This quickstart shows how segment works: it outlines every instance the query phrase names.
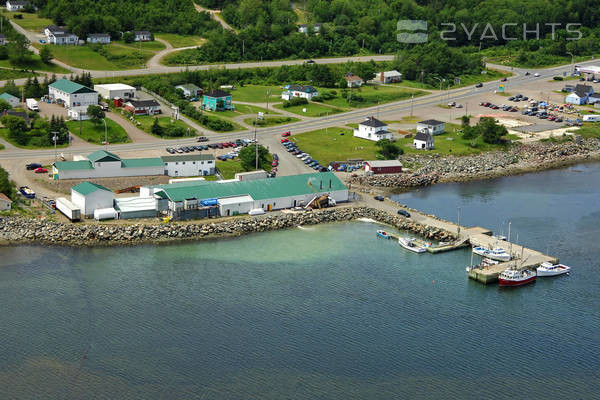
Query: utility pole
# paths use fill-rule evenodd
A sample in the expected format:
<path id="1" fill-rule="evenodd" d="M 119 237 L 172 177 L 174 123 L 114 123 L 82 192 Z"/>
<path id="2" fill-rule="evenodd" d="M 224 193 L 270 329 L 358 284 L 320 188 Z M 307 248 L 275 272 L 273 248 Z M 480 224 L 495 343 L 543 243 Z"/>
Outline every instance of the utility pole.
<path id="1" fill-rule="evenodd" d="M 105 128 L 105 146 L 108 145 L 107 136 L 107 125 L 105 119 L 103 118 L 102 120 L 104 124 Z"/>
<path id="2" fill-rule="evenodd" d="M 413 114 L 413 106 L 414 96 L 414 92 L 411 96 L 411 100 L 410 115 L 412 118 Z"/>
<path id="3" fill-rule="evenodd" d="M 257 115 L 254 127 L 254 137 L 255 155 L 255 170 L 258 170 L 258 146 L 257 137 L 256 126 L 258 117 Z"/>
<path id="4" fill-rule="evenodd" d="M 54 144 L 54 161 L 56 164 L 57 160 L 57 144 L 58 136 L 57 136 L 59 132 L 54 132 L 53 130 L 53 139 L 52 137 Z"/>
<path id="5" fill-rule="evenodd" d="M 267 114 L 268 114 L 269 101 L 270 95 L 270 89 L 271 88 L 267 89 L 267 106 L 266 104 Z"/>

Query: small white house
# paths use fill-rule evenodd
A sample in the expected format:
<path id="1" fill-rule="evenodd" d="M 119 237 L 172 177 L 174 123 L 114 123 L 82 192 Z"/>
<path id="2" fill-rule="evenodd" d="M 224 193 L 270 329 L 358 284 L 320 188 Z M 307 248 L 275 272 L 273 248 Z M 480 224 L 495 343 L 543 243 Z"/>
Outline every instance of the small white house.
<path id="1" fill-rule="evenodd" d="M 353 136 L 373 141 L 378 141 L 383 139 L 387 139 L 391 140 L 393 136 L 392 132 L 388 131 L 386 124 L 371 116 L 364 121 L 359 124 L 357 129 L 354 129 Z"/>
<path id="2" fill-rule="evenodd" d="M 7 11 L 18 11 L 22 10 L 30 4 L 30 2 L 28 1 L 11 0 L 7 0 L 6 3 L 6 7 Z"/>
<path id="3" fill-rule="evenodd" d="M 285 100 L 290 100 L 294 97 L 304 98 L 310 101 L 314 97 L 318 96 L 318 91 L 312 86 L 296 85 L 292 85 L 294 86 L 289 86 L 288 90 L 284 91 L 281 97 Z"/>
<path id="4" fill-rule="evenodd" d="M 152 40 L 152 36 L 150 31 L 134 31 L 134 41 L 142 41 L 142 42 L 146 41 L 150 41 Z"/>
<path id="5" fill-rule="evenodd" d="M 443 134 L 445 131 L 445 123 L 437 120 L 430 119 L 430 120 L 421 121 L 417 123 L 417 132 L 421 132 L 428 133 L 435 136 L 436 135 Z"/>
<path id="6" fill-rule="evenodd" d="M 347 82 L 347 87 L 358 87 L 362 86 L 364 82 L 363 81 L 359 76 L 355 75 L 352 73 L 348 73 L 344 76 Z"/>
<path id="7" fill-rule="evenodd" d="M 79 42 L 79 37 L 76 35 L 68 32 L 64 29 L 54 25 L 50 25 L 44 29 L 44 33 L 47 37 L 47 41 L 49 44 L 64 45 L 77 45 Z"/>
<path id="8" fill-rule="evenodd" d="M 423 132 L 418 132 L 415 137 L 413 143 L 415 148 L 421 150 L 432 150 L 434 147 L 434 140 L 433 136 L 429 133 Z"/>
<path id="9" fill-rule="evenodd" d="M 572 92 L 568 94 L 565 98 L 565 103 L 578 105 L 587 104 L 591 95 L 595 93 L 592 86 L 577 84 Z"/>
<path id="10" fill-rule="evenodd" d="M 186 177 L 193 176 L 200 176 L 215 175 L 215 159 L 213 154 L 196 154 L 194 155 L 185 155 L 163 156 L 161 158 L 164 164 L 165 175 L 175 177 L 182 176 Z"/>
<path id="11" fill-rule="evenodd" d="M 375 80 L 377 80 L 382 83 L 392 83 L 401 82 L 402 80 L 402 74 L 399 72 L 395 70 L 390 70 L 392 71 L 383 71 L 376 73 Z"/>
<path id="12" fill-rule="evenodd" d="M 136 89 L 135 87 L 120 83 L 116 83 L 114 84 L 102 84 L 94 85 L 94 90 L 98 92 L 103 98 L 111 100 L 117 97 L 127 100 L 136 97 Z"/>
<path id="13" fill-rule="evenodd" d="M 87 218 L 92 218 L 94 215 L 94 210 L 99 209 L 109 208 L 113 207 L 114 195 L 112 191 L 101 185 L 89 182 L 87 181 L 72 187 L 71 192 L 71 202 L 78 207 L 79 207 L 83 215 Z"/>
<path id="14" fill-rule="evenodd" d="M 111 38 L 109 34 L 105 33 L 96 33 L 94 34 L 89 34 L 87 38 L 87 42 L 89 43 L 96 44 L 108 44 L 111 42 Z"/>
<path id="15" fill-rule="evenodd" d="M 0 95 L 0 99 L 3 100 L 4 100 L 12 106 L 10 107 L 17 107 L 19 104 L 20 103 L 19 98 L 16 97 L 8 93 L 3 93 Z"/>
<path id="16" fill-rule="evenodd" d="M 183 91 L 185 97 L 190 98 L 197 98 L 203 94 L 203 89 L 194 84 L 190 83 L 187 84 L 184 84 L 176 86 L 176 89 L 179 89 Z"/>
<path id="17" fill-rule="evenodd" d="M 5 194 L 0 192 L 0 211 L 3 211 L 10 210 L 12 206 L 12 200 L 5 195 Z"/>

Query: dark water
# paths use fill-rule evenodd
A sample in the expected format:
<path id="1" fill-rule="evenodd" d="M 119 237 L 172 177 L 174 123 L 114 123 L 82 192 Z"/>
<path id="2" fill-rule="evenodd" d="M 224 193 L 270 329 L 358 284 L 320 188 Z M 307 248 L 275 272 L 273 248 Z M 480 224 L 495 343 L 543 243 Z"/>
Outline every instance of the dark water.
<path id="1" fill-rule="evenodd" d="M 470 258 L 468 250 L 436 255 L 410 253 L 374 235 L 378 225 L 367 222 L 345 223 L 254 235 L 239 239 L 178 245 L 101 249 L 77 249 L 22 247 L 0 249 L 0 399 L 395 399 L 399 398 L 538 399 L 600 399 L 600 245 L 600 165 L 586 165 L 570 169 L 469 184 L 441 185 L 397 197 L 403 202 L 455 221 L 460 206 L 462 222 L 507 231 L 506 221 L 512 221 L 512 234 L 525 244 L 558 256 L 574 270 L 570 276 L 539 280 L 536 284 L 514 290 L 502 290 L 467 280 L 464 269 Z"/>

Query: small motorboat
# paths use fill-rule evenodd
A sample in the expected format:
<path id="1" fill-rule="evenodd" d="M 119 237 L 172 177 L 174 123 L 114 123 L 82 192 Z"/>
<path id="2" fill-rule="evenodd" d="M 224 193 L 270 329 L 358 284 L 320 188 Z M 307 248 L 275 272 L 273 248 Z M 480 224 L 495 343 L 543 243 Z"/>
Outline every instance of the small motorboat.
<path id="1" fill-rule="evenodd" d="M 473 253 L 493 260 L 500 261 L 510 261 L 512 256 L 508 253 L 503 249 L 499 247 L 490 250 L 483 247 L 473 247 Z"/>
<path id="2" fill-rule="evenodd" d="M 527 269 L 520 270 L 513 268 L 509 268 L 501 273 L 498 279 L 499 285 L 504 287 L 509 286 L 519 286 L 534 282 L 535 282 L 537 276 L 537 272 Z"/>
<path id="3" fill-rule="evenodd" d="M 426 252 L 426 248 L 421 246 L 418 246 L 415 242 L 415 238 L 407 238 L 399 237 L 398 240 L 399 245 L 406 249 L 416 253 L 421 253 Z"/>
<path id="4" fill-rule="evenodd" d="M 543 262 L 536 270 L 538 276 L 543 277 L 556 276 L 568 273 L 570 272 L 570 267 L 562 264 L 553 264 L 549 262 Z"/>
<path id="5" fill-rule="evenodd" d="M 391 239 L 392 237 L 386 231 L 382 230 L 377 230 L 377 236 L 386 239 Z"/>

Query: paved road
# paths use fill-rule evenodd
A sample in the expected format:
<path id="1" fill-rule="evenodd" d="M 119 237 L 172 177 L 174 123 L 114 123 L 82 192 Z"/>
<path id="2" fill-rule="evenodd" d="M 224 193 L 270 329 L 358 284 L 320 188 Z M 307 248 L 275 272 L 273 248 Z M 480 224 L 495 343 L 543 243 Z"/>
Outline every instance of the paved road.
<path id="1" fill-rule="evenodd" d="M 238 32 L 226 22 L 224 20 L 220 15 L 220 10 L 214 10 L 205 8 L 195 3 L 194 4 L 195 9 L 199 12 L 204 12 L 209 13 L 212 18 L 220 24 L 225 29 L 235 32 Z"/>

